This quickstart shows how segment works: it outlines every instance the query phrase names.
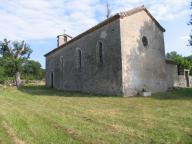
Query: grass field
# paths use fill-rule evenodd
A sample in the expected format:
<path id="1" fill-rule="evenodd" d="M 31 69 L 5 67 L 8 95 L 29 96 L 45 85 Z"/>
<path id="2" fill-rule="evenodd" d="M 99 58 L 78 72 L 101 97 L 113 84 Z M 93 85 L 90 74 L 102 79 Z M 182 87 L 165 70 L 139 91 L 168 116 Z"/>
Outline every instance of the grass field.
<path id="1" fill-rule="evenodd" d="M 142 143 L 161 144 L 188 144 L 192 143 L 192 89 L 182 89 L 171 92 L 164 93 L 160 93 L 148 98 L 140 97 L 128 97 L 130 98 L 116 97 L 95 96 L 93 95 L 58 91 L 49 89 L 42 86 L 29 86 L 17 91 L 15 88 L 0 88 L 0 144 L 65 144 L 75 143 L 90 144 L 138 144 Z"/>

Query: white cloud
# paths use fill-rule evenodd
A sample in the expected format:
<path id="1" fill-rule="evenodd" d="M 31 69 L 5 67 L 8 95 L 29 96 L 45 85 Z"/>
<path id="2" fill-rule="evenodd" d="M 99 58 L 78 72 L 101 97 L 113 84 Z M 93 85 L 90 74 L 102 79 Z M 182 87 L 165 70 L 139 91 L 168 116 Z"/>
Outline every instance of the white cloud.
<path id="1" fill-rule="evenodd" d="M 180 39 L 184 41 L 187 41 L 191 38 L 188 36 L 181 36 Z"/>
<path id="2" fill-rule="evenodd" d="M 188 0 L 149 0 L 151 1 L 143 0 L 121 0 L 115 1 L 117 0 L 112 0 L 111 3 L 113 6 L 115 12 L 122 11 L 122 10 L 124 11 L 128 9 L 129 8 L 137 7 L 138 6 L 145 5 L 154 16 L 159 20 L 172 20 L 176 18 L 180 17 L 187 14 L 189 11 L 189 7 L 190 1 Z"/>
<path id="3" fill-rule="evenodd" d="M 11 39 L 41 40 L 51 38 L 61 33 L 66 29 L 68 33 L 74 36 L 87 29 L 94 25 L 103 19 L 105 14 L 105 0 L 11 0 L 7 1 L 3 0 L 0 0 L 0 17 L 1 15 L 0 24 L 0 39 L 6 38 Z M 188 11 L 189 0 L 151 0 L 150 2 L 146 0 L 111 0 L 110 3 L 114 13 L 132 8 L 140 5 L 145 4 L 146 6 L 158 20 L 171 20 L 185 15 Z"/>
<path id="4" fill-rule="evenodd" d="M 178 18 L 187 14 L 189 11 L 188 5 L 190 4 L 189 0 L 161 0 L 157 1 L 153 1 L 152 3 L 149 3 L 149 8 L 152 14 L 155 15 L 158 20 L 172 20 L 176 18 Z"/>
<path id="5" fill-rule="evenodd" d="M 97 23 L 98 22 L 96 18 L 95 14 L 97 10 L 93 7 L 100 4 L 95 0 L 90 1 L 88 0 L 83 0 L 79 1 L 75 0 L 70 1 L 56 0 L 35 0 L 31 1 L 21 0 L 10 0 L 8 1 L 0 0 L 0 7 L 2 7 L 0 10 L 1 19 L 0 20 L 0 27 L 1 39 L 5 37 L 12 39 L 26 39 L 35 40 L 44 39 L 52 37 L 57 37 L 55 36 L 62 32 L 66 29 L 68 33 L 75 35 L 80 32 Z"/>

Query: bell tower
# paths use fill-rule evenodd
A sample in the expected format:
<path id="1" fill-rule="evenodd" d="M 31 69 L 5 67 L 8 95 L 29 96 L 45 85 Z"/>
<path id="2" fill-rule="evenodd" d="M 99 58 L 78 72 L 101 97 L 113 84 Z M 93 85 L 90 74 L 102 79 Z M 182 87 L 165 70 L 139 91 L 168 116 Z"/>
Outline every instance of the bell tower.
<path id="1" fill-rule="evenodd" d="M 57 37 L 57 47 L 59 47 L 63 45 L 72 39 L 72 37 L 64 33 L 65 34 L 59 35 Z"/>

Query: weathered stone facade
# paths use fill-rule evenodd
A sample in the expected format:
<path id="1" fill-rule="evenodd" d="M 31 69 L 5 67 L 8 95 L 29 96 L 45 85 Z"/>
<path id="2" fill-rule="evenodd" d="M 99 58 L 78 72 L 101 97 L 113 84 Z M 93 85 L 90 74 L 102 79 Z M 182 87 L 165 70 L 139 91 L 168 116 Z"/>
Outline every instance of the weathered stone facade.
<path id="1" fill-rule="evenodd" d="M 107 95 L 116 95 L 133 96 L 143 90 L 154 92 L 166 91 L 168 87 L 167 77 L 166 72 L 167 70 L 165 58 L 164 38 L 163 34 L 164 30 L 159 24 L 143 6 L 124 13 L 120 13 L 108 19 L 82 34 L 56 49 L 45 55 L 46 57 L 46 86 L 58 89 L 74 91 L 90 92 L 91 93 Z"/>
<path id="2" fill-rule="evenodd" d="M 122 63 L 123 91 L 124 95 L 135 95 L 139 92 L 143 90 L 151 91 L 153 93 L 155 92 L 166 91 L 167 87 L 166 74 L 165 53 L 163 32 L 145 11 L 140 12 L 135 14 L 128 17 L 123 18 L 120 22 L 121 26 L 121 41 L 122 59 Z M 143 45 L 142 40 L 143 36 L 147 37 L 148 41 L 148 45 L 146 46 Z"/>
<path id="3" fill-rule="evenodd" d="M 121 60 L 120 37 L 120 23 L 119 19 L 118 19 L 104 26 L 85 36 L 69 44 L 50 55 L 46 57 L 46 85 L 51 86 L 50 72 L 54 72 L 54 88 L 66 90 L 89 92 L 100 94 L 117 95 L 122 95 L 122 87 Z M 97 48 L 98 42 L 102 42 L 103 46 L 103 64 L 98 63 L 98 50 Z M 82 54 L 81 64 L 81 68 L 79 68 L 78 59 L 78 50 L 80 50 Z M 63 66 L 61 66 L 60 58 L 63 57 Z"/>
<path id="4" fill-rule="evenodd" d="M 178 73 L 178 71 L 177 64 L 169 63 L 166 64 L 166 67 L 167 71 L 166 69 L 167 74 L 166 72 L 167 78 L 167 80 L 168 88 L 172 88 L 177 86 L 178 78 L 179 78 Z"/>

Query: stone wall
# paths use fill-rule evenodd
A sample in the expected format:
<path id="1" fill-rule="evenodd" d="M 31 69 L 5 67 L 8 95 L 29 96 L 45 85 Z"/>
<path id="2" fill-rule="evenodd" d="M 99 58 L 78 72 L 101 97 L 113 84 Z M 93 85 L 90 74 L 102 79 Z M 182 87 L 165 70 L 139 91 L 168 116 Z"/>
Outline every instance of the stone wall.
<path id="1" fill-rule="evenodd" d="M 147 14 L 146 12 L 142 11 L 132 15 L 128 17 L 123 18 L 120 22 L 121 36 L 122 61 L 123 81 L 123 91 L 124 95 L 131 96 L 136 94 L 144 89 L 153 92 L 167 91 L 166 71 L 165 56 L 164 41 L 164 37 L 163 33 L 151 18 Z M 142 40 L 143 36 L 146 36 L 148 40 L 148 45 L 146 46 L 143 45 Z"/>
<path id="2" fill-rule="evenodd" d="M 175 87 L 178 80 L 178 72 L 177 65 L 175 64 L 171 64 L 167 63 L 166 66 L 166 72 L 167 78 L 168 88 L 172 88 Z"/>
<path id="3" fill-rule="evenodd" d="M 122 66 L 121 62 L 120 27 L 120 23 L 118 19 L 94 31 L 67 45 L 63 48 L 58 50 L 51 54 L 46 57 L 46 85 L 50 87 L 51 85 L 51 74 L 53 71 L 54 78 L 53 82 L 54 88 L 59 89 L 66 90 L 87 92 L 99 94 L 112 95 L 122 95 Z M 98 63 L 98 52 L 97 45 L 100 40 L 103 44 L 103 64 Z M 79 68 L 78 57 L 78 50 L 80 50 L 82 54 L 81 64 L 81 68 Z M 61 64 L 61 60 L 63 60 L 62 67 Z"/>
<path id="4" fill-rule="evenodd" d="M 54 77 L 53 82 L 54 88 L 65 90 L 88 92 L 107 95 L 118 95 L 131 96 L 135 95 L 144 89 L 153 92 L 157 92 L 166 91 L 168 87 L 167 82 L 165 57 L 164 40 L 164 35 L 155 22 L 149 17 L 145 11 L 141 11 L 130 16 L 118 19 L 70 43 L 63 48 L 56 51 L 46 57 L 46 85 L 51 87 L 51 73 L 53 72 Z M 103 64 L 98 63 L 98 52 L 97 45 L 99 41 L 103 43 Z M 81 64 L 81 68 L 79 68 L 78 59 L 78 50 L 80 50 L 82 54 Z M 144 36 L 146 36 L 148 41 L 148 45 L 144 46 L 142 41 Z M 63 61 L 61 66 L 61 60 Z"/>
<path id="5" fill-rule="evenodd" d="M 184 87 L 182 88 L 187 87 L 187 84 L 186 79 L 184 75 L 179 75 L 177 80 L 175 84 L 175 87 Z M 192 86 L 192 76 L 189 76 L 189 84 L 191 88 Z"/>

